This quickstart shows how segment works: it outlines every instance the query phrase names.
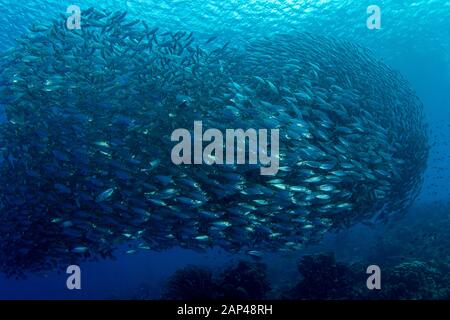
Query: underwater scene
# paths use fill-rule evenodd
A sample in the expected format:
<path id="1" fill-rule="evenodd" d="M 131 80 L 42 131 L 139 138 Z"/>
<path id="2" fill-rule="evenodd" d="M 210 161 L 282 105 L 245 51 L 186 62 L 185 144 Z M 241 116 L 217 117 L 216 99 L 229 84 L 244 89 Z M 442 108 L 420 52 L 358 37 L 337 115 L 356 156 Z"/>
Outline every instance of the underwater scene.
<path id="1" fill-rule="evenodd" d="M 0 0 L 0 300 L 28 299 L 151 300 L 448 300 L 450 293 L 450 0 L 128 0 L 21 0 Z"/>

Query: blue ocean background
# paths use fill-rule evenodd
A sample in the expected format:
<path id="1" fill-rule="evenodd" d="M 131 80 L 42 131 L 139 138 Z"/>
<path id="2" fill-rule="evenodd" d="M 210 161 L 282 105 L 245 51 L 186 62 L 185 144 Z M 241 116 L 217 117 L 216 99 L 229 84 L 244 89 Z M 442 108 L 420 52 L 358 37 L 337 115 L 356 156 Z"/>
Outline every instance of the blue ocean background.
<path id="1" fill-rule="evenodd" d="M 413 226 L 419 215 L 427 215 L 441 204 L 445 208 L 439 214 L 448 216 L 450 197 L 450 0 L 391 0 L 379 1 L 323 0 L 319 1 L 307 0 L 221 0 L 128 0 L 78 1 L 36 0 L 14 1 L 0 0 L 0 52 L 14 46 L 14 40 L 27 30 L 32 24 L 43 23 L 65 11 L 72 4 L 80 6 L 82 10 L 91 7 L 128 11 L 130 16 L 145 20 L 164 29 L 175 31 L 182 30 L 194 31 L 197 37 L 207 39 L 217 34 L 220 43 L 230 41 L 237 49 L 251 39 L 266 37 L 274 34 L 302 31 L 345 39 L 370 49 L 388 65 L 401 72 L 410 83 L 423 103 L 430 132 L 431 151 L 422 191 L 409 213 L 404 218 L 391 222 L 390 226 L 379 225 L 373 226 L 359 225 L 335 234 L 327 235 L 321 243 L 307 247 L 302 251 L 290 256 L 269 254 L 262 259 L 268 263 L 269 276 L 275 285 L 281 285 L 290 280 L 299 257 L 307 253 L 327 251 L 335 252 L 336 259 L 349 262 L 362 261 L 368 265 L 373 264 L 383 265 L 389 254 L 374 256 L 370 249 L 396 225 Z M 82 263 L 82 290 L 66 290 L 66 273 L 51 272 L 31 275 L 25 279 L 12 279 L 0 274 L 0 299 L 130 299 L 140 288 L 145 287 L 149 298 L 158 298 L 167 278 L 181 267 L 192 264 L 220 269 L 244 257 L 236 254 L 231 254 L 217 248 L 206 253 L 174 248 L 163 252 L 139 252 L 135 255 L 117 254 L 116 259 L 97 262 Z M 369 30 L 366 25 L 368 5 L 377 4 L 382 10 L 381 30 Z M 450 250 L 439 255 L 446 262 L 450 257 Z M 5 117 L 0 98 L 0 121 L 5 121 Z"/>

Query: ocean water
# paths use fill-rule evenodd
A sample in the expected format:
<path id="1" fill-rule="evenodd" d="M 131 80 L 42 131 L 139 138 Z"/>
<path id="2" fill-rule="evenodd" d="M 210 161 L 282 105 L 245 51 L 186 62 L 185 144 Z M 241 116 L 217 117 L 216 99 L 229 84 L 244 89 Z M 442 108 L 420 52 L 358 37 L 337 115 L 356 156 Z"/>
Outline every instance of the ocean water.
<path id="1" fill-rule="evenodd" d="M 261 40 L 272 42 L 279 35 L 294 35 L 307 32 L 313 36 L 344 40 L 370 50 L 372 56 L 400 73 L 423 104 L 424 121 L 427 125 L 429 154 L 420 193 L 403 215 L 394 216 L 383 223 L 367 219 L 338 230 L 326 230 L 318 241 L 289 252 L 279 252 L 258 247 L 257 254 L 247 254 L 251 243 L 239 243 L 249 248 L 232 253 L 230 247 L 214 240 L 204 250 L 181 243 L 170 247 L 135 251 L 126 240 L 114 244 L 113 258 L 70 260 L 81 267 L 81 290 L 69 290 L 65 284 L 69 275 L 59 266 L 27 271 L 19 277 L 3 272 L 0 276 L 0 299 L 160 299 L 167 287 L 168 281 L 175 272 L 189 265 L 209 268 L 216 275 L 242 260 L 264 265 L 270 289 L 263 298 L 318 299 L 384 298 L 389 299 L 450 299 L 450 280 L 445 276 L 450 264 L 447 230 L 450 225 L 450 147 L 449 143 L 450 129 L 450 2 L 445 0 L 415 1 L 376 1 L 381 13 L 380 29 L 369 29 L 367 22 L 372 13 L 367 11 L 373 1 L 284 1 L 266 0 L 202 1 L 193 0 L 85 1 L 14 1 L 0 0 L 0 51 L 2 55 L 2 69 L 15 70 L 15 61 L 4 63 L 12 48 L 31 40 L 25 37 L 35 25 L 49 25 L 54 18 L 63 25 L 70 5 L 81 7 L 81 27 L 83 31 L 83 13 L 93 6 L 97 10 L 128 12 L 126 21 L 143 20 L 151 28 L 158 27 L 157 35 L 166 32 L 193 32 L 197 41 L 208 51 L 227 45 L 227 50 L 238 53 L 245 52 L 248 45 Z M 301 286 L 294 288 L 288 286 L 301 281 L 297 266 L 302 257 L 325 253 L 352 271 L 353 280 L 337 288 L 338 296 L 316 290 L 327 280 L 304 281 Z M 20 223 L 14 220 L 10 223 L 3 217 L 5 238 L 18 246 L 2 246 L 0 261 L 3 270 L 26 268 L 33 256 L 33 248 L 25 260 L 7 259 L 23 248 L 19 241 L 39 228 L 32 224 L 19 228 Z M 378 264 L 383 275 L 382 291 L 371 291 L 366 288 L 366 267 Z M 4 126 L 10 120 L 4 110 L 13 105 L 9 91 L 0 91 L 0 123 Z M 120 95 L 136 97 L 136 93 L 129 91 L 131 80 L 124 74 L 120 81 L 124 88 Z M 317 262 L 327 272 L 333 272 L 336 262 L 326 260 Z M 57 40 L 63 52 L 69 48 L 68 40 L 49 34 Z M 109 112 L 109 101 L 95 101 L 91 103 Z M 17 160 L 32 163 L 23 148 Z M 33 211 L 27 214 L 21 212 L 16 215 L 23 220 L 32 215 L 43 215 Z M 43 102 L 41 95 L 17 98 Z M 319 51 L 317 60 L 325 59 L 332 53 Z M 6 197 L 1 197 L 0 217 L 5 210 Z M 2 156 L 0 166 L 16 161 Z M 24 79 L 31 93 L 34 78 Z M 39 181 L 54 179 L 39 172 Z M 356 73 L 363 79 L 370 71 L 360 70 Z M 156 105 L 163 92 L 151 96 Z M 370 80 L 388 84 L 388 77 Z M 285 43 L 285 48 L 297 48 L 297 43 Z M 12 88 L 11 82 L 1 83 L 2 88 Z M 66 62 L 83 65 L 80 58 Z M 394 286 L 400 282 L 405 284 L 400 291 Z M 164 189 L 160 184 L 154 192 L 161 193 Z M 99 219 L 106 219 L 109 214 L 105 211 Z M 58 243 L 58 238 L 48 238 L 49 242 Z M 180 217 L 180 224 L 191 221 Z M 270 61 L 278 59 L 272 51 Z M 218 211 L 226 208 L 221 201 Z M 71 249 L 62 247 L 61 254 Z M 91 84 L 94 88 L 99 84 L 92 80 Z M 33 62 L 27 65 L 33 72 Z M 34 122 L 29 122 L 29 128 L 34 128 Z M 61 212 L 65 208 L 61 197 Z M 353 62 L 347 61 L 350 70 Z M 399 137 L 407 132 L 397 132 Z"/>

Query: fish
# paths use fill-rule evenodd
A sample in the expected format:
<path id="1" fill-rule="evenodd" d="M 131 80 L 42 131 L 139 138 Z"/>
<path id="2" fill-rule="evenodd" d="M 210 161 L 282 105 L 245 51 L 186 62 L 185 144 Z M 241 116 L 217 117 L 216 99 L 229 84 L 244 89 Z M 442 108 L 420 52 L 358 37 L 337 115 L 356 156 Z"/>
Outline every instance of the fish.
<path id="1" fill-rule="evenodd" d="M 89 249 L 88 248 L 83 246 L 78 246 L 80 247 L 76 247 L 71 250 L 71 252 L 79 254 L 88 252 Z"/>
<path id="2" fill-rule="evenodd" d="M 101 193 L 96 197 L 96 201 L 98 202 L 102 202 L 105 201 L 110 198 L 113 194 L 115 190 L 115 188 L 109 188 Z"/>
<path id="3" fill-rule="evenodd" d="M 214 35 L 210 37 L 210 39 L 209 37 L 205 43 L 206 44 L 208 44 L 212 42 L 219 37 L 217 36 L 219 35 Z"/>

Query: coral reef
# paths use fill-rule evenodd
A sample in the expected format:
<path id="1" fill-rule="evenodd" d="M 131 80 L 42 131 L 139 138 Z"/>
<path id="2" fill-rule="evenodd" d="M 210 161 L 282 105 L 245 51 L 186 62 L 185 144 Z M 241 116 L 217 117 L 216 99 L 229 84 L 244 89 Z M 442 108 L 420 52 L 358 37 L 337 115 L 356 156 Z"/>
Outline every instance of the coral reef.
<path id="1" fill-rule="evenodd" d="M 213 278 L 212 272 L 208 269 L 196 266 L 188 266 L 175 272 L 168 280 L 164 291 L 162 295 L 162 299 L 173 300 L 210 300 L 218 297 L 217 290 L 217 286 Z"/>
<path id="2" fill-rule="evenodd" d="M 380 291 L 381 298 L 392 300 L 402 300 L 406 299 L 411 300 L 450 299 L 450 278 L 446 275 L 450 270 L 450 265 L 443 263 L 438 263 L 434 262 L 426 263 L 421 261 L 403 262 L 402 263 L 387 271 L 386 276 L 384 281 L 386 284 L 384 289 Z"/>
<path id="3" fill-rule="evenodd" d="M 236 264 L 225 268 L 222 272 L 214 274 L 210 269 L 198 266 L 189 266 L 176 271 L 168 280 L 162 294 L 162 299 L 173 300 L 208 300 L 229 299 L 252 300 L 265 299 L 270 289 L 269 281 L 267 279 L 266 264 L 241 260 Z"/>
<path id="4" fill-rule="evenodd" d="M 334 255 L 330 254 L 316 254 L 305 256 L 301 259 L 298 265 L 298 270 L 302 276 L 297 285 L 282 296 L 283 299 L 321 300 L 336 299 L 355 299 L 362 298 L 361 288 L 358 288 L 358 283 L 364 284 L 360 275 L 363 274 L 362 270 L 357 271 L 355 266 L 343 264 L 336 261 Z"/>
<path id="5" fill-rule="evenodd" d="M 266 265 L 262 263 L 243 261 L 241 261 L 235 266 L 225 269 L 219 277 L 218 283 L 220 290 L 220 298 L 225 299 L 240 299 L 249 300 L 262 299 L 266 298 L 267 294 L 270 290 L 270 286 L 266 275 L 267 271 Z"/>

